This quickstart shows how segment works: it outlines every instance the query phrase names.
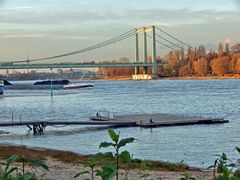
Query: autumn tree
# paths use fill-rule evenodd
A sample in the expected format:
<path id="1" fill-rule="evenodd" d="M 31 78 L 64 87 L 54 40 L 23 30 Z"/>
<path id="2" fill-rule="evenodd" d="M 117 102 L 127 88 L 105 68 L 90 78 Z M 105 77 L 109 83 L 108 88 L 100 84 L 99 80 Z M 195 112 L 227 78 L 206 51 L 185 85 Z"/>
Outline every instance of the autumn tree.
<path id="1" fill-rule="evenodd" d="M 237 53 L 232 55 L 232 59 L 230 63 L 229 67 L 232 73 L 239 74 L 240 74 L 240 53 Z"/>
<path id="2" fill-rule="evenodd" d="M 194 72 L 193 71 L 193 70 L 190 65 L 190 63 L 187 64 L 187 65 L 180 67 L 179 72 L 179 76 L 192 76 Z"/>
<path id="3" fill-rule="evenodd" d="M 196 75 L 201 76 L 206 76 L 208 74 L 209 70 L 209 64 L 207 59 L 203 57 L 197 61 L 195 61 L 194 66 L 194 68 Z"/>
<path id="4" fill-rule="evenodd" d="M 175 51 L 170 51 L 167 56 L 166 58 L 166 62 L 167 62 L 164 66 L 164 75 L 167 76 L 176 76 L 178 75 L 179 63 L 180 53 Z"/>
<path id="5" fill-rule="evenodd" d="M 231 71 L 229 71 L 230 67 L 229 69 L 229 64 L 231 60 L 232 59 L 228 56 L 222 56 L 224 57 L 220 57 L 212 60 L 210 64 L 212 71 L 213 74 L 223 76 L 226 74 L 227 74 Z"/>

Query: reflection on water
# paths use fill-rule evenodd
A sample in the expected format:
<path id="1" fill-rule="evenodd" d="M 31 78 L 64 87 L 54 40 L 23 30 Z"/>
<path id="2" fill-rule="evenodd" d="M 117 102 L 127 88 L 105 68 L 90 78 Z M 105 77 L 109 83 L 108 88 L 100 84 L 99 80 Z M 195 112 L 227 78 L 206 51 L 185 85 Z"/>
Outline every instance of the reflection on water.
<path id="1" fill-rule="evenodd" d="M 238 140 L 240 136 L 239 130 L 240 126 L 239 121 L 240 113 L 239 109 L 240 105 L 239 90 L 240 92 L 240 80 L 158 80 L 156 81 L 96 81 L 94 88 L 87 89 L 55 90 L 53 99 L 51 99 L 50 90 L 6 90 L 3 98 L 0 98 L 0 121 L 11 121 L 11 113 L 14 112 L 14 121 L 18 121 L 20 116 L 24 120 L 87 120 L 91 115 L 95 115 L 98 110 L 116 112 L 120 114 L 151 113 L 160 113 L 179 114 L 199 116 L 223 117 L 231 121 L 229 124 L 192 126 L 170 127 L 154 129 L 144 129 L 136 128 L 118 129 L 124 137 L 132 136 L 138 139 L 135 143 L 130 145 L 129 148 L 135 157 L 147 159 L 160 160 L 166 160 L 178 162 L 183 160 L 192 165 L 199 166 L 212 164 L 215 155 L 224 151 L 234 157 L 234 147 L 240 145 Z M 107 138 L 106 130 L 85 132 L 87 131 L 81 130 L 87 127 L 75 127 L 71 126 L 58 128 L 54 127 L 47 127 L 47 134 L 43 136 L 39 136 L 25 135 L 28 129 L 27 127 L 11 128 L 1 128 L 1 130 L 10 132 L 10 135 L 1 135 L 0 141 L 5 142 L 72 151 L 84 154 L 94 153 L 97 151 L 99 143 Z M 66 133 L 70 130 L 75 133 Z"/>

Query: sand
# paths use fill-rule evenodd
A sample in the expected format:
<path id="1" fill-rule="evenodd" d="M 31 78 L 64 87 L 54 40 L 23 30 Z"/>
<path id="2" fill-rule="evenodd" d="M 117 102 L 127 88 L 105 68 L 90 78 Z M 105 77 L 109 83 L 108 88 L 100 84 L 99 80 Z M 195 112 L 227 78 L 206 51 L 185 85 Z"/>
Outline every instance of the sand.
<path id="1" fill-rule="evenodd" d="M 47 175 L 43 176 L 43 178 L 44 179 L 54 180 L 59 179 L 57 180 L 75 179 L 73 176 L 79 172 L 89 170 L 88 168 L 85 168 L 83 164 L 75 165 L 74 165 L 70 163 L 63 163 L 60 161 L 50 158 L 45 162 L 49 165 L 50 171 L 45 174 Z M 182 172 L 164 171 L 140 170 L 130 170 L 127 177 L 130 180 L 179 180 L 181 176 Z M 212 177 L 212 171 L 206 170 L 202 170 L 200 171 L 187 171 L 187 173 L 191 174 L 198 180 L 210 180 Z M 82 180 L 89 179 L 90 175 L 88 173 L 77 178 L 76 179 Z M 125 170 L 120 170 L 120 180 L 124 180 L 126 172 Z M 100 179 L 101 178 L 95 176 L 96 180 Z"/>

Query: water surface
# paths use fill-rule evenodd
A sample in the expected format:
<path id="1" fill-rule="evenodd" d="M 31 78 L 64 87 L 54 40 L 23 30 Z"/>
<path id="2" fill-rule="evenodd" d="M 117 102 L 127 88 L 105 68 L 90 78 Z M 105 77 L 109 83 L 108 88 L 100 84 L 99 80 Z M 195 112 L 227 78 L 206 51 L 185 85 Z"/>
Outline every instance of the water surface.
<path id="1" fill-rule="evenodd" d="M 234 149 L 235 146 L 240 146 L 239 140 L 240 136 L 240 110 L 239 112 L 240 102 L 239 94 L 240 90 L 240 80 L 155 80 L 151 81 L 96 81 L 94 88 L 67 90 L 55 90 L 53 100 L 50 96 L 50 90 L 6 90 L 4 97 L 0 97 L 0 121 L 10 121 L 12 112 L 14 115 L 14 121 L 24 120 L 85 120 L 100 110 L 115 112 L 119 114 L 154 113 L 162 113 L 199 116 L 208 117 L 222 117 L 231 121 L 227 124 L 211 125 L 200 125 L 158 128 L 157 129 L 123 128 L 116 130 L 121 132 L 121 136 L 126 137 L 132 136 L 138 139 L 135 143 L 128 146 L 128 150 L 138 158 L 157 160 L 165 160 L 177 162 L 183 160 L 191 165 L 200 167 L 212 164 L 216 154 L 225 152 L 232 157 L 236 156 Z M 106 130 L 102 131 L 90 132 L 77 131 L 78 127 L 68 127 L 47 127 L 48 134 L 42 136 L 22 135 L 27 133 L 27 128 L 0 128 L 11 133 L 8 137 L 1 135 L 0 141 L 3 142 L 50 148 L 71 151 L 84 154 L 94 153 L 98 150 L 98 146 L 100 142 L 108 139 Z M 75 129 L 76 133 L 55 133 L 59 130 L 68 130 Z"/>

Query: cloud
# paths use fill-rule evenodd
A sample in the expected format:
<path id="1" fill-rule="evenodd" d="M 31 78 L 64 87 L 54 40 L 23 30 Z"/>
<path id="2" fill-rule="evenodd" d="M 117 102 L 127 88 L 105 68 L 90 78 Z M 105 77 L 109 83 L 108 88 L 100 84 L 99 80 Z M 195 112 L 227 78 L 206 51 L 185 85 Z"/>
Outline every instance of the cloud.
<path id="1" fill-rule="evenodd" d="M 123 23 L 126 22 L 131 23 L 133 26 L 137 24 L 153 24 L 156 22 L 166 26 L 174 26 L 178 24 L 201 23 L 206 22 L 217 21 L 221 21 L 231 19 L 236 19 L 240 17 L 240 13 L 236 11 L 227 11 L 205 10 L 193 11 L 186 9 L 166 10 L 168 9 L 128 9 L 120 11 L 103 10 L 95 11 L 90 9 L 88 10 L 67 10 L 69 11 L 59 10 L 52 11 L 44 10 L 38 10 L 34 8 L 28 7 L 18 7 L 18 10 L 2 10 L 0 17 L 0 23 L 11 24 L 39 25 L 62 25 L 69 24 L 72 26 L 78 25 L 83 23 L 88 24 L 94 23 L 97 24 L 107 22 Z"/>
<path id="2" fill-rule="evenodd" d="M 110 19 L 115 19 L 119 18 L 118 15 L 113 12 L 97 12 L 85 10 L 83 11 L 55 11 L 51 12 L 45 11 L 36 11 L 35 9 L 31 9 L 30 7 L 22 7 L 17 9 L 19 10 L 17 11 L 11 11 L 7 10 L 3 11 L 2 12 L 0 16 L 0 23 L 4 23 L 31 24 L 59 24 L 68 22 L 69 23 L 79 23 L 93 21 L 102 21 Z"/>
<path id="3" fill-rule="evenodd" d="M 148 20 L 156 19 L 154 20 L 159 19 L 163 21 L 164 22 L 170 21 L 171 22 L 178 22 L 181 24 L 185 22 L 187 23 L 196 21 L 195 22 L 199 21 L 200 22 L 206 22 L 214 20 L 220 20 L 230 18 L 238 18 L 240 15 L 240 13 L 235 11 L 226 11 L 206 10 L 193 11 L 186 9 L 169 10 L 165 9 L 149 9 L 145 10 L 141 9 L 129 9 L 125 15 L 127 17 L 138 19 L 150 19 Z"/>

